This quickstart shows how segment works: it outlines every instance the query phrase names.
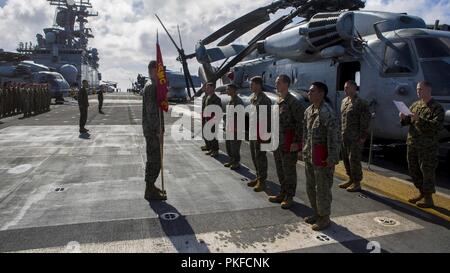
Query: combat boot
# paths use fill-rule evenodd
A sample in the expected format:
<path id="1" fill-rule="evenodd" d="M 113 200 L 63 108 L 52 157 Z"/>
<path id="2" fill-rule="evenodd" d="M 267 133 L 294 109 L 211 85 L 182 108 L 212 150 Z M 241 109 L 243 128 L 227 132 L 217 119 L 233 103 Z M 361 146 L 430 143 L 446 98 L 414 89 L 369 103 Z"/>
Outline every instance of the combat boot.
<path id="1" fill-rule="evenodd" d="M 313 230 L 316 231 L 321 231 L 327 229 L 331 224 L 330 217 L 328 216 L 324 216 L 326 217 L 319 217 L 315 224 L 312 227 Z"/>
<path id="2" fill-rule="evenodd" d="M 273 203 L 277 203 L 280 204 L 284 201 L 285 197 L 284 195 L 280 195 L 276 196 L 270 196 L 269 198 L 269 202 Z"/>
<path id="3" fill-rule="evenodd" d="M 225 164 L 224 165 L 225 168 L 229 168 L 233 165 L 231 163 L 227 163 Z"/>
<path id="4" fill-rule="evenodd" d="M 242 166 L 239 164 L 232 164 L 230 168 L 232 168 L 230 169 L 234 171 L 237 170 Z"/>
<path id="5" fill-rule="evenodd" d="M 153 185 L 151 185 L 146 187 L 144 199 L 145 198 L 148 202 L 153 201 L 162 201 L 167 200 L 167 197 L 165 193 L 160 189 Z"/>
<path id="6" fill-rule="evenodd" d="M 314 216 L 309 216 L 305 218 L 304 219 L 305 223 L 312 225 L 316 223 L 319 217 L 316 215 L 312 215 Z"/>
<path id="7" fill-rule="evenodd" d="M 350 187 L 353 183 L 353 181 L 349 180 L 349 181 L 339 184 L 339 188 L 344 189 L 346 189 Z"/>
<path id="8" fill-rule="evenodd" d="M 247 184 L 248 187 L 255 187 L 258 183 L 259 180 L 257 179 L 254 180 L 248 183 Z"/>
<path id="9" fill-rule="evenodd" d="M 434 206 L 434 202 L 432 196 L 432 194 L 425 194 L 423 200 L 417 203 L 417 206 L 421 208 L 433 208 Z"/>
<path id="10" fill-rule="evenodd" d="M 205 155 L 210 156 L 212 156 L 210 155 L 214 152 L 210 150 L 209 151 L 208 150 L 206 154 L 205 152 Z"/>
<path id="11" fill-rule="evenodd" d="M 281 208 L 286 210 L 291 208 L 292 207 L 294 203 L 293 201 L 293 197 L 287 197 L 281 204 Z"/>
<path id="12" fill-rule="evenodd" d="M 347 189 L 348 192 L 357 192 L 361 191 L 361 184 L 360 182 L 356 182 L 354 183 L 349 187 Z"/>
<path id="13" fill-rule="evenodd" d="M 201 149 L 201 151 L 205 151 L 204 152 L 208 151 L 208 150 L 207 146 L 202 146 Z"/>
<path id="14" fill-rule="evenodd" d="M 420 193 L 416 196 L 408 200 L 409 203 L 415 204 L 423 199 L 424 199 L 425 196 L 421 190 Z"/>
<path id="15" fill-rule="evenodd" d="M 215 157 L 214 158 L 219 156 L 219 152 L 217 151 L 212 151 L 210 155 L 211 157 Z"/>
<path id="16" fill-rule="evenodd" d="M 254 189 L 255 192 L 262 192 L 266 190 L 266 182 L 264 181 L 258 180 L 258 182 L 255 188 Z"/>

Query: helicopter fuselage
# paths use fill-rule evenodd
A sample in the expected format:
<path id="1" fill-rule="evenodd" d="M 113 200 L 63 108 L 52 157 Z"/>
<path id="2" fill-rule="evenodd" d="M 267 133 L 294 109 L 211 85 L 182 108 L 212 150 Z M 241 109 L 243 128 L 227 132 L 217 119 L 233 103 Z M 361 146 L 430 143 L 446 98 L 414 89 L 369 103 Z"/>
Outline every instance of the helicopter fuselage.
<path id="1" fill-rule="evenodd" d="M 409 129 L 400 126 L 399 112 L 392 101 L 403 101 L 407 106 L 418 100 L 416 89 L 417 83 L 423 80 L 429 81 L 434 85 L 433 92 L 433 97 L 442 104 L 446 112 L 445 127 L 440 134 L 443 141 L 450 139 L 450 84 L 448 80 L 450 71 L 450 33 L 423 29 L 405 29 L 383 33 L 401 51 L 395 51 L 380 40 L 374 34 L 362 38 L 367 41 L 367 45 L 361 55 L 351 56 L 347 55 L 339 58 L 325 58 L 308 62 L 300 62 L 289 59 L 281 59 L 270 55 L 260 58 L 240 63 L 233 69 L 234 83 L 245 89 L 248 85 L 248 80 L 255 76 L 262 76 L 266 85 L 274 87 L 277 75 L 284 74 L 289 75 L 293 81 L 291 88 L 300 100 L 307 104 L 307 92 L 314 81 L 321 81 L 327 84 L 330 90 L 328 98 L 339 117 L 341 103 L 345 96 L 344 85 L 347 80 L 355 80 L 360 86 L 359 96 L 364 99 L 370 104 L 373 117 L 372 125 L 374 137 L 380 140 L 396 142 L 405 140 Z M 275 104 L 277 98 L 272 89 L 269 95 Z M 221 95 L 225 104 L 227 100 L 226 95 Z M 244 92 L 243 97 L 248 96 L 248 92 Z"/>

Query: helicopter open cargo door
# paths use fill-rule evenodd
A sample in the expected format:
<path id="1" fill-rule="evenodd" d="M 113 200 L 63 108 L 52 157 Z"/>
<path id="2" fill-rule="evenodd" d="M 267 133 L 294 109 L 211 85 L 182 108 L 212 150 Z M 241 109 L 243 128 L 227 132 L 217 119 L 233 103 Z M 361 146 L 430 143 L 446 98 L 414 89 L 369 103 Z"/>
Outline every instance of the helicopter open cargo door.
<path id="1" fill-rule="evenodd" d="M 337 81 L 336 85 L 337 89 L 336 95 L 335 106 L 336 111 L 339 112 L 342 101 L 345 97 L 344 87 L 346 82 L 350 80 L 354 80 L 360 88 L 361 84 L 361 63 L 357 61 L 351 62 L 339 63 L 337 71 Z"/>

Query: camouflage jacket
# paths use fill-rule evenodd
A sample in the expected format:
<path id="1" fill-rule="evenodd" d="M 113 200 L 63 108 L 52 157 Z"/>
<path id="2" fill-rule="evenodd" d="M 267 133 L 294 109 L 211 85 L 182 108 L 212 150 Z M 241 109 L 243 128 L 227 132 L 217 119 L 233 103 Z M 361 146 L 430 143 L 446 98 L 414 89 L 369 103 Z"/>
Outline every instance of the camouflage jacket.
<path id="1" fill-rule="evenodd" d="M 409 132 L 407 140 L 407 145 L 416 145 L 420 146 L 427 147 L 438 145 L 438 138 L 439 132 L 443 127 L 445 117 L 445 113 L 443 107 L 433 99 L 426 105 L 422 100 L 416 101 L 410 108 L 411 112 L 417 114 L 420 119 L 416 122 L 412 121 L 411 117 L 407 117 L 407 118 L 401 121 L 402 126 L 409 126 Z"/>
<path id="2" fill-rule="evenodd" d="M 103 90 L 100 89 L 97 94 L 98 100 L 103 100 L 104 98 L 104 94 Z"/>
<path id="3" fill-rule="evenodd" d="M 232 97 L 228 104 L 228 106 L 231 106 L 235 107 L 240 106 L 238 105 L 244 106 L 244 104 L 242 100 L 239 96 L 235 95 L 237 96 Z M 237 135 L 238 116 L 238 115 L 236 112 L 234 115 L 234 122 L 232 123 L 227 122 L 228 126 L 229 125 L 234 127 L 229 127 L 228 129 L 232 130 L 235 134 L 235 139 Z"/>
<path id="4" fill-rule="evenodd" d="M 144 88 L 143 101 L 143 109 L 142 107 L 143 116 L 142 121 L 144 136 L 147 137 L 151 136 L 152 137 L 156 136 L 160 134 L 160 126 L 161 128 L 160 122 L 161 122 L 160 118 L 162 114 L 160 109 L 157 103 L 157 94 L 156 85 L 152 85 L 149 81 Z M 162 120 L 162 127 L 164 132 L 164 120 Z"/>
<path id="5" fill-rule="evenodd" d="M 313 161 L 313 151 L 318 144 L 326 147 L 328 164 L 329 163 L 339 164 L 340 142 L 340 131 L 338 121 L 331 107 L 326 103 L 324 101 L 318 110 L 312 105 L 305 110 L 303 133 L 303 153 L 304 161 L 312 163 Z"/>
<path id="6" fill-rule="evenodd" d="M 214 114 L 212 117 L 205 117 L 204 113 L 203 113 L 208 106 L 212 105 L 216 105 L 220 107 L 222 110 L 222 104 L 221 99 L 217 96 L 218 95 L 214 93 L 210 96 L 206 95 L 203 97 L 202 104 L 202 119 L 204 122 L 213 118 L 214 118 Z"/>
<path id="7" fill-rule="evenodd" d="M 202 111 L 204 111 L 207 106 L 213 105 L 217 105 L 221 107 L 221 99 L 216 95 L 218 94 L 213 93 L 211 96 L 205 95 L 202 100 Z"/>
<path id="8" fill-rule="evenodd" d="M 303 125 L 305 109 L 303 106 L 292 94 L 288 93 L 288 95 L 284 99 L 280 97 L 278 101 L 279 113 L 280 147 L 286 144 L 285 151 L 286 152 L 290 151 L 290 147 L 286 147 L 294 143 L 301 145 L 303 138 Z"/>
<path id="9" fill-rule="evenodd" d="M 89 107 L 88 94 L 88 92 L 86 88 L 82 88 L 79 90 L 78 99 L 78 103 L 79 107 Z M 34 95 L 34 93 L 31 94 Z"/>
<path id="10" fill-rule="evenodd" d="M 264 106 L 268 106 L 267 111 L 267 115 L 266 119 L 267 123 L 267 132 L 271 132 L 271 110 L 272 102 L 268 96 L 263 92 L 260 92 L 258 95 L 254 94 L 250 101 L 251 104 L 256 107 L 256 115 L 257 121 L 256 119 L 257 125 L 257 138 L 259 142 L 260 140 L 260 136 L 259 132 L 260 124 L 259 125 L 260 117 L 260 107 Z"/>
<path id="11" fill-rule="evenodd" d="M 344 140 L 355 141 L 355 142 L 368 137 L 369 133 L 370 122 L 371 116 L 369 109 L 368 103 L 364 100 L 356 96 L 353 102 L 350 97 L 346 97 L 342 102 L 341 111 L 341 123 L 342 137 Z"/>
<path id="12" fill-rule="evenodd" d="M 229 101 L 228 105 L 233 106 L 244 105 L 242 99 L 240 97 L 236 95 L 237 96 L 231 97 L 230 103 Z"/>

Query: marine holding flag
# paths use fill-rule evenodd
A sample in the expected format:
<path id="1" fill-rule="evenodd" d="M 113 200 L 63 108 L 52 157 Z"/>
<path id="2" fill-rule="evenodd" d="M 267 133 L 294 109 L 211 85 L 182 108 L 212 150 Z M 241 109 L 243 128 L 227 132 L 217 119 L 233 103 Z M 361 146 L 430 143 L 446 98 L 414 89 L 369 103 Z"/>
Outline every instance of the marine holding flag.
<path id="1" fill-rule="evenodd" d="M 147 201 L 158 200 L 168 200 L 165 191 L 160 189 L 155 186 L 156 181 L 160 174 L 162 167 L 164 124 L 164 120 L 163 111 L 167 112 L 169 107 L 167 99 L 167 79 L 165 71 L 160 48 L 157 41 L 157 61 L 151 61 L 148 67 L 150 80 L 146 85 L 144 89 L 143 102 L 143 130 L 146 141 L 146 149 L 147 159 L 145 175 L 146 188 L 144 197 Z M 162 173 L 162 184 L 164 182 Z"/>

